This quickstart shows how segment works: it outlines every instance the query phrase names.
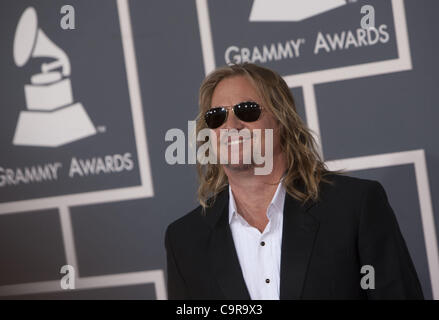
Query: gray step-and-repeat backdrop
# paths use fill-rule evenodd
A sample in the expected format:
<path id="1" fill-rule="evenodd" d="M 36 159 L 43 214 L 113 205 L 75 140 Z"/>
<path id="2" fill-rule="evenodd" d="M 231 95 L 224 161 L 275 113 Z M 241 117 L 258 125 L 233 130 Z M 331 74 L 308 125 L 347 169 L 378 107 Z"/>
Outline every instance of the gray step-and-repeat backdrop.
<path id="1" fill-rule="evenodd" d="M 9 0 L 0 3 L 0 298 L 81 298 L 85 299 L 106 298 L 167 299 L 164 233 L 167 225 L 196 206 L 196 173 L 194 164 L 167 164 L 164 153 L 171 142 L 164 140 L 169 129 L 177 128 L 188 135 L 188 122 L 197 115 L 197 90 L 205 74 L 226 63 L 252 62 L 275 69 L 284 77 L 296 98 L 299 112 L 318 139 L 321 153 L 330 168 L 344 168 L 354 176 L 380 181 L 385 188 L 409 248 L 427 298 L 439 300 L 439 268 L 437 230 L 439 218 L 439 143 L 436 126 L 439 115 L 436 92 L 439 78 L 438 45 L 434 40 L 438 27 L 439 2 L 431 0 L 324 0 L 315 2 L 302 0 L 193 0 L 177 1 L 159 0 L 43 1 Z M 375 13 L 375 28 L 361 28 L 362 8 L 367 4 Z"/>

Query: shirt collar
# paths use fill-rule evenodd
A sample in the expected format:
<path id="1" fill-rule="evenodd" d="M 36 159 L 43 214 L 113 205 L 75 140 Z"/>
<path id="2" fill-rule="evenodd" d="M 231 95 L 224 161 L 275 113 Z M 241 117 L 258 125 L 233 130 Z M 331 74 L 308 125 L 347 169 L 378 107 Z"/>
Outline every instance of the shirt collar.
<path id="1" fill-rule="evenodd" d="M 268 217 L 270 220 L 270 214 L 272 211 L 269 207 L 274 206 L 275 210 L 273 211 L 277 212 L 283 213 L 285 197 L 286 191 L 283 185 L 283 178 L 282 178 L 278 185 L 277 189 L 267 209 Z M 233 218 L 237 213 L 236 204 L 230 185 L 229 186 L 229 224 L 230 224 Z"/>

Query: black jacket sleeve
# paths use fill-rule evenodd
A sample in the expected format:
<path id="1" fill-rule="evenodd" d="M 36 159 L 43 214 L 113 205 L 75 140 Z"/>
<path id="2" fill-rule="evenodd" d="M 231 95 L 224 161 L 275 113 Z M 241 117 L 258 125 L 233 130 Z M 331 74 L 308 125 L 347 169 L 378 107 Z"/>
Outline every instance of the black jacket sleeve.
<path id="1" fill-rule="evenodd" d="M 385 190 L 379 182 L 373 181 L 367 188 L 363 198 L 360 215 L 358 238 L 358 249 L 360 261 L 362 266 L 367 265 L 372 266 L 374 270 L 375 280 L 375 289 L 366 289 L 368 299 L 424 299 L 422 289 L 417 276 L 416 271 L 401 232 L 394 213 L 388 201 Z"/>
<path id="2" fill-rule="evenodd" d="M 168 280 L 167 285 L 168 295 L 168 299 L 173 300 L 178 300 L 189 299 L 187 292 L 185 283 L 183 278 L 177 265 L 172 247 L 171 235 L 168 227 L 165 233 L 165 244 L 167 260 L 167 276 Z"/>

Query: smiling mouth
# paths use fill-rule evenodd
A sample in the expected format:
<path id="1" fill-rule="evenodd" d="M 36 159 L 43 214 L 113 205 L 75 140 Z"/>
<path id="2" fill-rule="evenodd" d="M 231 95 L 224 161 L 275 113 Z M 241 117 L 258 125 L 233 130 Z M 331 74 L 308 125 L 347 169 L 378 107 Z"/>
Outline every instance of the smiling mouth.
<path id="1" fill-rule="evenodd" d="M 244 143 L 245 141 L 249 141 L 252 139 L 250 138 L 245 138 L 241 136 L 239 137 L 228 137 L 228 139 L 224 141 L 223 142 L 222 144 L 227 146 L 231 146 Z"/>

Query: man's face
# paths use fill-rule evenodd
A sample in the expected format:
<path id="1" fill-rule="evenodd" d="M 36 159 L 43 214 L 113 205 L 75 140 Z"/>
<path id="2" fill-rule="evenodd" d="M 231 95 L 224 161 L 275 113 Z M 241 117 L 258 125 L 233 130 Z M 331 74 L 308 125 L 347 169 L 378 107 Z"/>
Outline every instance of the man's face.
<path id="1" fill-rule="evenodd" d="M 272 143 L 274 159 L 280 151 L 278 128 L 275 119 L 266 107 L 264 106 L 262 98 L 247 77 L 243 76 L 234 76 L 226 78 L 219 82 L 214 91 L 212 97 L 211 108 L 220 107 L 233 106 L 242 102 L 250 101 L 258 103 L 262 108 L 262 112 L 258 120 L 253 122 L 245 122 L 240 120 L 234 113 L 232 109 L 228 109 L 228 116 L 226 122 L 216 129 L 213 129 L 216 134 L 217 140 L 217 150 L 221 153 L 221 146 L 228 149 L 228 161 L 224 168 L 235 171 L 243 171 L 251 169 L 255 166 L 253 162 L 249 164 L 244 163 L 245 156 L 252 152 L 253 142 L 261 144 L 262 155 L 264 155 L 266 143 Z M 242 137 L 234 140 L 229 137 L 224 137 L 227 139 L 221 139 L 221 129 L 235 129 L 239 131 L 243 129 L 248 129 L 251 135 L 250 141 L 243 142 Z M 231 164 L 231 155 L 238 150 L 236 143 L 239 147 L 238 156 L 239 162 L 235 164 Z M 273 141 L 269 141 L 266 137 L 264 129 L 273 129 Z M 253 129 L 261 129 L 260 142 L 255 136 Z M 243 148 L 246 146 L 251 146 L 251 148 Z"/>

